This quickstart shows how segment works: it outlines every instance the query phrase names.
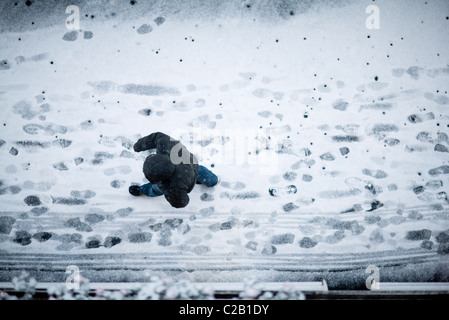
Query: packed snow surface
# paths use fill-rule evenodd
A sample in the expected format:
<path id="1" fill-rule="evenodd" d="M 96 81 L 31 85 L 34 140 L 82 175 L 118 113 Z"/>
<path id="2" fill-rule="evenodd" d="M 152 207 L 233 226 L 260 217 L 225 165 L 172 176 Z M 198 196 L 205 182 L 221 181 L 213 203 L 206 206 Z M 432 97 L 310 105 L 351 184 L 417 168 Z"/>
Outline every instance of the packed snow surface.
<path id="1" fill-rule="evenodd" d="M 448 195 L 449 152 L 449 6 L 447 1 L 260 1 L 183 2 L 169 1 L 112 1 L 79 1 L 79 29 L 72 29 L 77 14 L 63 1 L 4 1 L 0 6 L 0 281 L 7 281 L 23 268 L 42 281 L 63 281 L 67 265 L 75 265 L 92 281 L 143 281 L 150 275 L 167 275 L 199 281 L 239 281 L 252 273 L 267 281 L 326 280 L 339 285 L 364 286 L 367 266 L 378 266 L 382 281 L 448 281 L 449 225 Z M 134 153 L 132 146 L 140 138 L 158 130 L 180 140 L 207 167 L 220 177 L 220 183 L 211 189 L 198 184 L 190 194 L 190 204 L 184 209 L 173 209 L 164 198 L 132 197 L 128 192 L 129 185 L 146 183 L 141 167 L 148 152 Z M 369 21 L 378 17 L 378 28 L 370 28 Z"/>

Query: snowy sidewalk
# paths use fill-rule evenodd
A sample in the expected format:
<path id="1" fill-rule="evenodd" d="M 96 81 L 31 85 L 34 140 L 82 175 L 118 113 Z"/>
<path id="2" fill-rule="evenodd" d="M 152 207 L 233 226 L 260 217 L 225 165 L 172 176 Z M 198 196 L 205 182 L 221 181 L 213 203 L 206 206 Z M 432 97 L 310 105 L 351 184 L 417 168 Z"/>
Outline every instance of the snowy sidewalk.
<path id="1" fill-rule="evenodd" d="M 367 266 L 376 265 L 390 281 L 448 281 L 449 209 L 447 190 L 449 171 L 448 104 L 449 50 L 447 38 L 447 3 L 439 0 L 428 4 L 406 1 L 380 2 L 381 30 L 365 28 L 366 8 L 372 0 L 337 6 L 317 2 L 306 8 L 291 8 L 288 15 L 267 16 L 254 9 L 237 7 L 231 0 L 217 17 L 186 17 L 188 11 L 162 6 L 146 11 L 145 4 L 111 3 L 107 9 L 90 4 L 80 6 L 80 30 L 68 30 L 64 24 L 67 14 L 55 7 L 44 20 L 34 5 L 2 5 L 4 13 L 20 22 L 2 25 L 0 57 L 0 281 L 6 282 L 23 269 L 27 269 L 40 281 L 62 281 L 66 267 L 75 264 L 92 281 L 141 281 L 150 274 L 166 274 L 195 281 L 240 281 L 247 275 L 256 274 L 264 281 L 319 281 L 329 276 L 339 283 L 364 284 Z M 133 152 L 132 146 L 141 136 L 160 130 L 178 139 L 221 179 L 213 189 L 197 185 L 190 194 L 191 202 L 184 210 L 174 210 L 164 199 L 134 198 L 128 192 L 128 185 L 145 183 L 141 168 L 146 155 Z"/>

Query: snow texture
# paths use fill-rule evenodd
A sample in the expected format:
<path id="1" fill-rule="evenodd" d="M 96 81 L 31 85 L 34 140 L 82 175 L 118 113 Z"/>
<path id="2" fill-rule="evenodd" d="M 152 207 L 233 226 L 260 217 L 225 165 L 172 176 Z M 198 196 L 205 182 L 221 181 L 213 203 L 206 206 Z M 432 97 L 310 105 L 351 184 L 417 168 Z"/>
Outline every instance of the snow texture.
<path id="1" fill-rule="evenodd" d="M 379 266 L 381 281 L 448 281 L 449 226 L 448 179 L 449 76 L 448 1 L 416 1 L 212 1 L 186 1 L 78 1 L 80 29 L 69 29 L 67 1 L 3 1 L 0 5 L 0 249 L 0 281 L 10 281 L 19 270 L 26 269 L 39 281 L 65 281 L 65 267 L 76 264 L 90 281 L 143 281 L 151 274 L 201 281 L 239 281 L 254 273 L 263 281 L 305 281 L 326 279 L 330 287 L 364 287 L 368 265 Z M 131 197 L 128 186 L 146 183 L 141 169 L 147 153 L 135 153 L 131 147 L 140 137 L 160 130 L 183 142 L 203 164 L 219 176 L 221 182 L 212 189 L 196 184 L 186 209 L 172 209 L 164 198 Z M 374 3 L 379 9 L 380 29 L 368 29 L 366 8 Z M 281 192 L 293 184 L 298 192 Z M 275 196 L 270 195 L 269 188 L 280 190 Z"/>

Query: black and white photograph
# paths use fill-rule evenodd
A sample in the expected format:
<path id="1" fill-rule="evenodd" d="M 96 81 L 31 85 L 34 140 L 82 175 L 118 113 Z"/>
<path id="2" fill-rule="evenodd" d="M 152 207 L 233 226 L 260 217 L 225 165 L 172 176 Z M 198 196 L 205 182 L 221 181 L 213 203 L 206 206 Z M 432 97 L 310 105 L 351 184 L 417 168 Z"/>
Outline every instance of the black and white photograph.
<path id="1" fill-rule="evenodd" d="M 276 317 L 275 300 L 294 300 L 294 309 L 311 300 L 449 300 L 449 0 L 2 0 L 0 8 L 0 300 L 172 300 L 176 305 L 160 302 L 173 316 L 218 317 L 239 316 Z"/>

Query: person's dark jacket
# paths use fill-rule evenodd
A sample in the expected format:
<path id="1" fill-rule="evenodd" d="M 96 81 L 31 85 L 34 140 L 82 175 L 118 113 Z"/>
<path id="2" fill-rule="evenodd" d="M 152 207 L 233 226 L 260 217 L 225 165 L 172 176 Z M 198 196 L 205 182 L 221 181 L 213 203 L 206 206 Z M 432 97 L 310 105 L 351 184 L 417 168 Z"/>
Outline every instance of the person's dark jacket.
<path id="1" fill-rule="evenodd" d="M 138 140 L 134 145 L 134 151 L 139 152 L 152 149 L 156 149 L 156 154 L 149 155 L 146 159 L 142 171 L 151 184 L 156 184 L 163 193 L 167 201 L 175 208 L 181 208 L 187 206 L 189 199 L 188 193 L 191 192 L 196 183 L 198 174 L 198 162 L 196 157 L 187 150 L 185 146 L 178 141 L 163 133 L 159 132 L 155 132 Z"/>

